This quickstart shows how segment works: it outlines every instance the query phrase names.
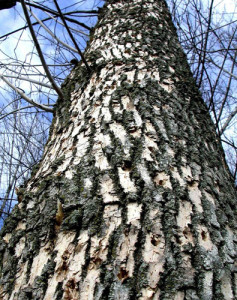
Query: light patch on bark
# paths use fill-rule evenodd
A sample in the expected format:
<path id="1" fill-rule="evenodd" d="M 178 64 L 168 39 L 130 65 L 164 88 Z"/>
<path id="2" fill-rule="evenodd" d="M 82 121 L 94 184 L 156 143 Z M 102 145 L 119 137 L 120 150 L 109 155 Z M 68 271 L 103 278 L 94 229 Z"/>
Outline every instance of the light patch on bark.
<path id="1" fill-rule="evenodd" d="M 126 300 L 130 299 L 129 293 L 129 289 L 127 288 L 119 282 L 116 282 L 114 285 L 114 300 Z"/>
<path id="2" fill-rule="evenodd" d="M 100 104 L 98 105 L 94 104 L 91 112 L 90 115 L 91 116 L 90 123 L 96 123 L 98 121 L 100 113 L 101 108 Z"/>
<path id="3" fill-rule="evenodd" d="M 174 167 L 174 169 L 173 167 L 171 171 L 172 173 L 172 177 L 178 181 L 181 186 L 185 186 L 185 183 L 183 179 L 180 175 L 176 167 Z"/>
<path id="4" fill-rule="evenodd" d="M 16 279 L 14 287 L 14 289 L 11 294 L 11 296 L 9 300 L 14 300 L 14 294 L 19 291 L 19 289 L 23 287 L 26 282 L 26 277 L 28 262 L 24 263 L 26 264 L 22 264 L 18 266 L 17 270 L 18 270 L 16 275 Z"/>
<path id="5" fill-rule="evenodd" d="M 20 221 L 17 226 L 16 229 L 17 230 L 25 230 L 26 228 L 26 223 L 21 221 Z"/>
<path id="6" fill-rule="evenodd" d="M 132 203 L 127 204 L 127 223 L 132 225 L 128 233 L 122 235 L 122 239 L 120 239 L 120 243 L 117 249 L 117 259 L 116 259 L 119 264 L 119 270 L 117 276 L 121 283 L 129 277 L 133 276 L 134 267 L 135 263 L 134 258 L 134 252 L 136 249 L 136 245 L 138 233 L 138 229 L 141 227 L 140 223 L 140 219 L 142 208 L 142 204 Z"/>
<path id="7" fill-rule="evenodd" d="M 58 156 L 62 156 L 60 155 L 64 154 L 66 158 L 67 158 L 71 156 L 72 156 L 73 143 L 74 139 L 70 137 L 71 138 L 63 139 L 61 141 L 61 146 L 59 151 Z"/>
<path id="8" fill-rule="evenodd" d="M 138 167 L 139 170 L 142 178 L 146 184 L 147 185 L 153 185 L 152 179 L 151 178 L 145 165 L 144 164 L 140 164 Z"/>
<path id="9" fill-rule="evenodd" d="M 71 135 L 73 137 L 77 136 L 79 132 L 81 129 L 80 122 L 79 124 L 75 124 L 75 127 Z"/>
<path id="10" fill-rule="evenodd" d="M 85 260 L 85 256 L 86 252 L 87 244 L 89 237 L 87 231 L 83 231 L 78 238 L 78 242 L 74 250 L 74 252 L 71 258 L 68 262 L 69 268 L 68 266 L 68 270 L 67 279 L 74 278 L 78 281 L 80 277 L 82 269 L 83 264 L 84 266 Z"/>
<path id="11" fill-rule="evenodd" d="M 135 193 L 136 191 L 136 187 L 132 180 L 130 178 L 130 173 L 131 172 L 122 170 L 123 169 L 119 167 L 118 170 L 119 175 L 120 183 L 123 188 L 125 193 L 132 192 L 130 193 Z"/>
<path id="12" fill-rule="evenodd" d="M 67 169 L 71 162 L 72 158 L 72 156 L 66 159 L 65 160 L 62 165 L 59 166 L 56 171 L 56 175 L 58 172 L 59 174 L 63 172 Z M 71 153 L 72 155 L 72 152 Z"/>
<path id="13" fill-rule="evenodd" d="M 139 300 L 151 300 L 155 299 L 154 296 L 155 292 L 152 288 L 148 287 L 148 288 L 145 289 L 145 288 L 141 290 L 141 292 L 142 296 L 137 299 Z M 160 298 L 155 298 L 158 299 Z"/>
<path id="14" fill-rule="evenodd" d="M 104 108 L 108 108 L 110 103 L 111 97 L 110 95 L 107 95 L 103 97 L 103 106 Z"/>
<path id="15" fill-rule="evenodd" d="M 160 120 L 156 120 L 156 122 L 158 126 L 161 133 L 165 139 L 166 140 L 168 141 L 169 139 L 167 135 L 165 127 L 162 121 Z M 158 108 L 155 110 L 160 111 L 160 109 Z"/>
<path id="16" fill-rule="evenodd" d="M 32 209 L 35 205 L 35 201 L 31 200 L 27 203 L 27 210 L 30 209 Z"/>
<path id="17" fill-rule="evenodd" d="M 94 236 L 91 239 L 90 257 L 91 261 L 88 267 L 87 274 L 86 278 L 80 286 L 80 299 L 89 299 L 93 300 L 95 286 L 100 280 L 99 278 L 100 272 L 98 268 L 104 261 L 106 261 L 108 250 L 109 244 L 109 240 L 110 236 L 115 229 L 121 224 L 121 211 L 118 207 L 118 205 L 109 205 L 105 207 L 103 217 L 105 223 L 107 227 L 105 232 L 102 237 Z"/>
<path id="18" fill-rule="evenodd" d="M 83 132 L 78 135 L 78 142 L 76 146 L 77 147 L 77 151 L 74 159 L 73 164 L 76 165 L 80 163 L 81 159 L 85 154 L 89 145 L 89 138 L 84 136 L 84 134 Z"/>
<path id="19" fill-rule="evenodd" d="M 36 276 L 40 276 L 43 268 L 44 266 L 50 258 L 49 244 L 48 244 L 41 248 L 41 250 L 37 256 L 35 256 L 32 264 L 31 271 L 30 275 L 29 284 L 32 284 Z"/>
<path id="20" fill-rule="evenodd" d="M 173 189 L 172 188 L 172 186 L 170 180 L 170 176 L 165 173 L 166 172 L 163 172 L 159 173 L 155 176 L 153 180 L 156 185 L 163 186 L 165 188 Z"/>
<path id="21" fill-rule="evenodd" d="M 66 277 L 68 270 L 65 266 L 68 267 L 68 253 L 71 254 L 72 250 L 72 242 L 75 237 L 75 232 L 66 233 L 64 232 L 59 232 L 54 251 L 58 252 L 57 253 L 55 260 L 56 263 L 55 270 L 53 277 L 49 279 L 48 283 L 48 287 L 46 293 L 43 300 L 54 299 L 54 296 L 58 282 L 63 281 Z"/>
<path id="22" fill-rule="evenodd" d="M 210 235 L 206 227 L 202 225 L 199 225 L 198 228 L 198 239 L 200 246 L 204 247 L 207 251 L 209 251 L 213 249 L 213 244 L 211 240 Z"/>
<path id="23" fill-rule="evenodd" d="M 139 70 L 137 74 L 137 78 L 140 85 L 144 85 L 145 87 L 145 79 L 144 81 L 146 74 L 148 78 L 149 77 L 151 76 L 151 72 L 150 72 L 146 69 L 141 69 L 143 70 Z"/>
<path id="24" fill-rule="evenodd" d="M 118 206 L 119 205 L 107 205 L 104 210 L 103 218 L 107 226 L 109 226 L 111 221 L 112 222 L 114 223 L 111 225 L 115 226 L 114 228 L 119 226 L 121 223 L 121 211 Z"/>
<path id="25" fill-rule="evenodd" d="M 173 149 L 167 146 L 166 147 L 166 152 L 169 156 L 174 157 L 175 155 L 175 153 Z"/>
<path id="26" fill-rule="evenodd" d="M 165 79 L 165 82 L 164 79 L 162 83 L 160 83 L 160 85 L 161 87 L 169 93 L 170 93 L 172 92 L 174 88 L 173 83 L 173 81 L 169 79 Z"/>
<path id="27" fill-rule="evenodd" d="M 151 161 L 149 162 L 153 161 L 154 161 L 154 160 L 151 155 L 153 153 L 147 148 L 146 147 L 143 151 L 142 156 L 142 158 L 146 160 L 147 161 Z"/>
<path id="28" fill-rule="evenodd" d="M 121 96 L 121 101 L 123 105 L 123 108 L 128 111 L 132 111 L 134 109 L 134 105 L 128 96 L 123 96 L 122 98 Z"/>
<path id="29" fill-rule="evenodd" d="M 112 118 L 111 115 L 110 111 L 108 107 L 102 107 L 101 112 L 101 116 L 105 117 L 104 118 L 104 121 L 108 122 L 111 121 Z"/>
<path id="30" fill-rule="evenodd" d="M 204 194 L 208 201 L 209 201 L 214 205 L 212 206 L 216 207 L 215 201 L 212 195 L 209 193 L 205 191 L 204 190 Z"/>
<path id="31" fill-rule="evenodd" d="M 157 150 L 158 149 L 157 142 L 153 140 L 155 139 L 150 137 L 149 138 L 146 134 L 145 136 L 145 141 L 144 146 L 148 148 L 149 147 L 151 149 Z"/>
<path id="32" fill-rule="evenodd" d="M 15 250 L 15 255 L 18 257 L 20 257 L 24 248 L 25 248 L 25 237 L 22 237 L 16 245 Z"/>
<path id="33" fill-rule="evenodd" d="M 65 173 L 65 176 L 66 178 L 71 179 L 73 178 L 74 170 L 69 170 L 71 169 L 67 170 Z"/>
<path id="34" fill-rule="evenodd" d="M 85 263 L 85 258 L 87 245 L 89 238 L 87 231 L 83 231 L 80 235 L 78 239 L 78 242 L 75 248 L 71 246 L 70 256 L 68 260 L 68 270 L 66 278 L 65 278 L 63 286 L 64 290 L 64 298 L 62 299 L 79 299 L 79 293 L 77 289 L 72 287 L 77 283 L 80 282 L 81 278 L 82 267 Z M 76 283 L 72 285 L 71 287 L 71 283 Z"/>
<path id="35" fill-rule="evenodd" d="M 133 112 L 133 114 L 135 122 L 137 127 L 141 127 L 143 122 L 141 117 L 136 109 L 134 107 Z"/>
<path id="36" fill-rule="evenodd" d="M 236 296 L 237 294 L 237 273 L 235 273 L 234 276 L 234 292 Z"/>
<path id="37" fill-rule="evenodd" d="M 174 73 L 175 72 L 174 67 L 173 69 L 170 65 L 169 67 L 169 71 L 170 73 Z"/>
<path id="38" fill-rule="evenodd" d="M 111 124 L 110 123 L 110 128 L 113 132 L 115 136 L 116 137 L 120 140 L 124 147 L 125 145 L 127 140 L 126 136 L 127 134 L 123 126 L 120 124 L 116 122 L 115 122 Z"/>
<path id="39" fill-rule="evenodd" d="M 114 202 L 115 201 L 119 201 L 119 199 L 116 194 L 115 196 L 114 185 L 112 179 L 108 176 L 110 175 L 104 175 L 101 180 L 101 192 L 103 199 L 104 203 Z"/>
<path id="40" fill-rule="evenodd" d="M 56 243 L 55 250 L 57 253 L 57 255 L 55 259 L 56 265 L 55 269 L 56 271 L 58 281 L 62 280 L 63 279 L 65 275 L 64 270 L 64 263 L 65 261 L 68 267 L 68 264 L 69 258 L 74 249 L 75 245 L 72 242 L 75 237 L 75 232 L 66 233 L 60 232 Z"/>
<path id="41" fill-rule="evenodd" d="M 188 166 L 183 167 L 185 166 L 181 166 L 181 170 L 183 175 L 183 178 L 188 179 L 186 178 L 191 178 L 192 176 L 192 174 L 190 166 L 186 165 Z"/>
<path id="42" fill-rule="evenodd" d="M 147 277 L 149 287 L 153 288 L 155 289 L 160 278 L 160 273 L 163 272 L 163 268 L 165 261 L 164 251 L 165 249 L 165 242 L 164 237 L 163 237 L 161 232 L 158 234 L 151 233 L 147 234 L 144 248 L 143 252 L 143 256 L 145 263 L 146 261 L 149 265 L 149 269 Z"/>
<path id="43" fill-rule="evenodd" d="M 96 141 L 99 141 L 101 143 L 102 147 L 105 147 L 111 145 L 111 140 L 109 135 L 107 134 L 98 133 L 96 136 Z"/>
<path id="44" fill-rule="evenodd" d="M 112 101 L 112 106 L 114 113 L 118 114 L 118 113 L 122 114 L 123 111 L 120 106 L 120 100 L 114 99 Z"/>
<path id="45" fill-rule="evenodd" d="M 86 189 L 90 189 L 91 188 L 93 184 L 90 178 L 85 178 L 84 181 L 84 186 Z"/>
<path id="46" fill-rule="evenodd" d="M 222 280 L 221 281 L 221 290 L 224 296 L 224 299 L 227 300 L 234 300 L 234 297 L 232 289 L 232 285 L 231 280 L 229 276 L 223 276 Z"/>
<path id="47" fill-rule="evenodd" d="M 236 257 L 236 253 L 235 249 L 234 240 L 236 240 L 236 238 L 235 234 L 232 229 L 228 226 L 226 228 L 227 234 L 225 238 L 226 239 L 226 243 L 228 247 L 229 254 L 233 257 Z"/>
<path id="48" fill-rule="evenodd" d="M 160 77 L 159 72 L 155 71 L 153 71 L 152 74 L 152 78 L 158 81 L 160 81 Z"/>
<path id="49" fill-rule="evenodd" d="M 160 300 L 160 290 L 159 288 L 153 297 L 152 300 Z"/>
<path id="50" fill-rule="evenodd" d="M 151 231 L 146 235 L 146 239 L 143 252 L 142 251 L 143 257 L 145 262 L 149 264 L 149 270 L 147 275 L 148 285 L 148 292 L 150 289 L 156 289 L 158 282 L 160 278 L 160 273 L 163 272 L 163 268 L 165 261 L 165 240 L 163 235 L 161 222 L 159 217 L 160 213 L 158 209 L 154 209 L 150 211 L 150 219 L 153 225 Z"/>
<path id="51" fill-rule="evenodd" d="M 146 132 L 149 133 L 157 135 L 155 128 L 150 121 L 147 121 L 145 124 L 146 128 Z"/>
<path id="52" fill-rule="evenodd" d="M 7 243 L 9 243 L 9 241 L 12 235 L 11 233 L 8 233 L 3 236 L 3 240 Z"/>
<path id="53" fill-rule="evenodd" d="M 184 300 L 185 294 L 184 292 L 180 291 L 178 292 L 177 292 L 174 298 L 174 300 Z"/>
<path id="54" fill-rule="evenodd" d="M 197 210 L 199 213 L 203 213 L 203 209 L 202 205 L 201 200 L 202 195 L 201 192 L 198 187 L 198 183 L 196 181 L 192 186 L 188 186 L 189 193 L 189 197 L 190 199 L 197 209 Z"/>
<path id="55" fill-rule="evenodd" d="M 117 250 L 117 259 L 116 259 L 119 263 L 120 267 L 120 271 L 117 275 L 118 279 L 122 282 L 129 277 L 133 276 L 134 267 L 135 263 L 134 258 L 134 252 L 136 249 L 135 245 L 137 241 L 138 232 L 138 228 L 136 227 L 132 227 L 129 232 L 128 234 L 123 234 L 121 243 L 120 244 Z M 122 271 L 122 270 L 125 270 L 124 275 Z"/>
<path id="56" fill-rule="evenodd" d="M 189 224 L 191 224 L 192 205 L 190 202 L 186 201 L 182 201 L 181 203 L 180 201 L 179 212 L 179 213 L 177 217 L 177 225 L 182 228 L 184 228 Z"/>
<path id="57" fill-rule="evenodd" d="M 131 83 L 134 81 L 134 78 L 136 70 L 135 69 L 131 71 L 125 73 L 127 76 L 127 80 L 130 84 Z M 126 47 L 128 45 L 127 43 Z"/>
<path id="58" fill-rule="evenodd" d="M 179 241 L 182 246 L 182 248 L 185 244 L 190 243 L 193 245 L 194 245 L 193 237 L 189 226 L 190 225 L 192 224 L 191 218 L 192 212 L 192 205 L 191 203 L 186 201 L 182 201 L 181 203 L 180 201 L 179 212 L 177 218 L 177 226 L 180 228 L 181 234 L 179 238 Z"/>
<path id="59" fill-rule="evenodd" d="M 130 224 L 140 228 L 140 217 L 142 209 L 142 204 L 133 203 L 129 203 L 127 206 L 127 224 Z"/>
<path id="60" fill-rule="evenodd" d="M 203 280 L 203 300 L 207 300 L 212 299 L 213 294 L 212 290 L 213 292 L 213 272 L 211 271 L 207 271 L 209 272 L 205 272 Z"/>
<path id="61" fill-rule="evenodd" d="M 48 157 L 46 157 L 45 164 L 42 164 L 42 165 L 37 173 L 36 172 L 35 178 L 39 177 L 39 175 L 40 177 L 43 173 L 44 175 L 50 172 L 49 167 L 50 169 L 50 161 L 48 161 L 46 160 L 50 158 Z M 54 159 L 56 159 L 55 157 Z"/>
<path id="62" fill-rule="evenodd" d="M 106 67 L 102 69 L 101 70 L 99 77 L 101 80 L 105 78 L 107 76 L 108 72 L 108 67 Z M 98 92 L 100 92 L 99 90 Z"/>
<path id="63" fill-rule="evenodd" d="M 195 281 L 194 277 L 195 279 L 196 270 L 193 268 L 192 264 L 192 260 L 191 256 L 187 253 L 183 252 L 182 255 L 182 263 L 181 265 L 183 270 L 185 270 L 185 280 L 187 280 L 189 282 L 193 282 Z"/>
<path id="64" fill-rule="evenodd" d="M 53 147 L 52 147 L 48 153 L 48 158 L 49 156 L 51 160 L 54 160 L 56 157 L 61 145 L 60 146 L 60 141 L 58 136 L 57 135 L 56 140 Z"/>
<path id="65" fill-rule="evenodd" d="M 22 202 L 17 204 L 19 209 L 21 210 L 23 206 L 23 203 Z"/>
<path id="66" fill-rule="evenodd" d="M 110 166 L 105 155 L 104 154 L 102 147 L 101 142 L 95 142 L 93 146 L 92 152 L 92 156 L 93 154 L 95 158 L 95 167 L 99 168 L 101 170 L 105 170 L 110 168 Z"/>
<path id="67" fill-rule="evenodd" d="M 94 292 L 96 284 L 100 282 L 99 277 L 100 273 L 99 269 L 93 269 L 89 270 L 85 279 L 80 285 L 80 297 L 76 299 L 85 300 L 94 300 Z"/>

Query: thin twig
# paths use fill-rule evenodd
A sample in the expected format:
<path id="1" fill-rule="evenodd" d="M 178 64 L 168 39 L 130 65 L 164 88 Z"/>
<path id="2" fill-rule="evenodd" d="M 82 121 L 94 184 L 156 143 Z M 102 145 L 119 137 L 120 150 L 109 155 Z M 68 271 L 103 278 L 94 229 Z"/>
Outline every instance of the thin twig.
<path id="1" fill-rule="evenodd" d="M 72 12 L 68 12 L 64 13 L 65 17 L 66 20 L 70 22 L 75 23 L 83 27 L 88 30 L 91 30 L 91 27 L 87 26 L 86 24 L 82 23 L 77 20 L 68 17 L 65 15 L 70 15 L 76 12 L 74 11 L 70 11 Z M 39 5 L 27 2 L 26 3 L 27 5 L 43 10 L 44 12 L 46 11 L 53 14 L 57 16 L 60 16 L 58 12 L 54 10 L 50 9 L 45 6 L 39 6 Z M 79 13 L 91 13 L 93 14 L 97 11 L 93 11 L 93 10 L 91 11 L 76 11 Z M 97 13 L 98 15 L 98 12 Z"/>
<path id="2" fill-rule="evenodd" d="M 42 82 L 25 77 L 10 75 L 3 75 L 6 79 L 6 77 L 9 78 L 13 78 L 26 81 L 37 84 L 38 85 L 40 85 L 44 87 L 49 88 L 50 88 L 51 90 L 52 86 Z"/>
<path id="3" fill-rule="evenodd" d="M 230 90 L 233 77 L 231 76 L 230 75 L 228 82 L 227 88 L 226 89 L 225 96 L 222 102 L 221 108 L 220 108 L 218 117 L 217 122 L 219 122 L 221 118 L 222 113 L 224 109 L 225 104 L 226 104 L 229 93 Z M 233 74 L 235 65 L 235 63 L 237 55 L 237 50 L 235 53 L 234 61 L 233 59 L 231 70 L 232 75 Z"/>
<path id="4" fill-rule="evenodd" d="M 233 118 L 234 118 L 237 113 L 237 105 L 235 108 L 230 114 L 225 123 L 222 127 L 220 131 L 220 135 L 222 135 L 230 123 Z"/>
<path id="5" fill-rule="evenodd" d="M 23 99 L 24 99 L 29 103 L 36 107 L 48 112 L 53 112 L 53 109 L 48 107 L 49 106 L 46 106 L 42 104 L 40 104 L 34 101 L 25 95 L 26 94 L 21 91 L 21 90 L 17 88 L 2 75 L 0 75 L 0 78 L 19 94 L 20 94 Z"/>
<path id="6" fill-rule="evenodd" d="M 5 114 L 0 117 L 0 121 L 1 120 L 8 116 L 17 112 L 28 108 L 32 108 L 36 106 L 31 105 L 31 106 L 22 107 L 20 108 Z"/>
<path id="7" fill-rule="evenodd" d="M 228 74 L 232 77 L 236 79 L 237 81 L 237 76 L 227 70 L 223 68 L 222 69 L 223 71 Z M 222 68 L 216 64 L 213 60 L 209 58 L 208 61 L 209 61 L 214 64 L 217 68 Z"/>
<path id="8" fill-rule="evenodd" d="M 21 0 L 21 2 L 25 17 L 27 21 L 31 34 L 32 37 L 36 48 L 46 74 L 48 78 L 52 85 L 53 89 L 57 92 L 58 96 L 62 99 L 64 98 L 61 90 L 57 85 L 54 80 L 49 70 L 45 60 L 39 44 L 33 28 L 31 23 L 30 19 L 24 0 Z"/>
<path id="9" fill-rule="evenodd" d="M 80 49 L 77 44 L 77 43 L 72 34 L 67 24 L 65 19 L 57 2 L 57 0 L 54 0 L 55 5 L 61 18 L 68 33 L 71 39 L 74 44 L 74 45 L 81 57 L 81 58 L 85 65 L 89 73 L 91 70 Z M 24 0 L 20 0 L 22 1 Z"/>
<path id="10" fill-rule="evenodd" d="M 64 46 L 72 51 L 76 52 L 77 53 L 78 53 L 77 49 L 74 48 L 60 40 L 48 27 L 44 25 L 42 21 L 39 19 L 38 18 L 33 12 L 29 10 L 29 7 L 28 9 L 32 15 L 45 30 L 55 39 Z"/>
<path id="11" fill-rule="evenodd" d="M 69 29 L 75 32 L 79 33 L 88 37 L 91 36 L 85 32 L 81 30 L 76 29 L 71 27 L 69 27 Z M 51 14 L 45 11 L 45 15 L 46 13 L 50 18 L 56 22 L 57 22 L 61 25 L 64 26 L 64 24 L 58 20 L 57 21 L 57 17 L 52 16 Z M 44 20 L 43 18 L 42 23 Z"/>

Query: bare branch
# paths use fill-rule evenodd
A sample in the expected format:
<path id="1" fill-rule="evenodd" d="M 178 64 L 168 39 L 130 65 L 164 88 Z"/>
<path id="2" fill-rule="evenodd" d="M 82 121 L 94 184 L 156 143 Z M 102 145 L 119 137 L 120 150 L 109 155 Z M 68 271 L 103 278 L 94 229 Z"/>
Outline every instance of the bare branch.
<path id="1" fill-rule="evenodd" d="M 223 71 L 228 74 L 232 77 L 236 79 L 237 81 L 237 76 L 230 72 L 224 68 L 222 68 Z M 221 67 L 216 64 L 213 60 L 214 59 L 208 58 L 208 62 L 209 61 L 213 64 L 218 68 L 220 69 Z"/>
<path id="2" fill-rule="evenodd" d="M 231 121 L 235 116 L 237 113 L 237 105 L 235 108 L 230 114 L 226 121 L 222 127 L 220 131 L 220 134 L 221 136 L 229 125 Z"/>
<path id="3" fill-rule="evenodd" d="M 80 49 L 77 44 L 77 43 L 72 34 L 69 28 L 63 15 L 59 6 L 58 5 L 57 0 L 54 0 L 55 5 L 62 20 L 72 41 L 77 50 L 80 55 L 82 60 L 84 63 L 89 73 L 91 70 Z"/>
<path id="4" fill-rule="evenodd" d="M 0 121 L 1 120 L 10 115 L 22 110 L 35 107 L 36 106 L 30 105 L 32 106 L 28 106 L 22 107 L 18 109 L 12 111 L 8 113 L 7 113 L 0 117 Z"/>
<path id="5" fill-rule="evenodd" d="M 29 103 L 36 107 L 48 112 L 53 112 L 53 109 L 49 108 L 49 107 L 38 103 L 34 101 L 25 95 L 21 90 L 17 88 L 2 75 L 0 75 L 0 78 L 19 94 L 20 94 L 23 99 L 24 99 Z"/>
<path id="6" fill-rule="evenodd" d="M 13 78 L 26 81 L 37 84 L 38 85 L 40 85 L 44 87 L 49 88 L 50 88 L 51 90 L 52 86 L 42 82 L 40 82 L 36 80 L 31 79 L 31 78 L 19 76 L 9 75 L 1 75 L 4 76 L 6 79 L 6 77 L 9 78 Z"/>
<path id="7" fill-rule="evenodd" d="M 33 12 L 28 9 L 32 15 L 45 30 L 56 40 L 64 46 L 69 49 L 77 53 L 80 53 L 77 51 L 78 50 L 74 48 L 60 40 L 52 31 L 43 24 L 44 23 L 40 21 L 42 20 L 38 19 L 38 18 Z"/>
<path id="8" fill-rule="evenodd" d="M 62 99 L 64 98 L 61 90 L 57 85 L 54 80 L 48 68 L 47 64 L 45 60 L 39 44 L 38 40 L 36 36 L 30 20 L 24 0 L 21 0 L 21 2 L 25 17 L 27 21 L 31 34 L 32 37 L 36 48 L 46 74 L 47 74 L 47 76 L 52 85 L 52 86 L 57 93 L 60 98 Z"/>

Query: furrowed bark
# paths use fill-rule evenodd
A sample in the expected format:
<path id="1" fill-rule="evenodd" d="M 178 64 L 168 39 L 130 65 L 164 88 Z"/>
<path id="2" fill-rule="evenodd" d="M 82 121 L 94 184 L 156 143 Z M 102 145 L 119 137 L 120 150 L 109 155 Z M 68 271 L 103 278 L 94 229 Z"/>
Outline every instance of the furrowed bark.
<path id="1" fill-rule="evenodd" d="M 125 1 L 108 1 L 102 11 L 88 47 L 84 55 L 92 71 L 89 75 L 85 66 L 81 64 L 74 68 L 62 87 L 65 98 L 58 101 L 50 136 L 40 163 L 23 189 L 19 191 L 20 201 L 6 222 L 1 232 L 2 240 L 0 245 L 1 299 L 162 299 L 187 300 L 234 299 L 237 295 L 235 260 L 236 256 L 236 191 L 224 159 L 224 155 L 212 121 L 196 87 L 164 1 L 142 0 Z"/>

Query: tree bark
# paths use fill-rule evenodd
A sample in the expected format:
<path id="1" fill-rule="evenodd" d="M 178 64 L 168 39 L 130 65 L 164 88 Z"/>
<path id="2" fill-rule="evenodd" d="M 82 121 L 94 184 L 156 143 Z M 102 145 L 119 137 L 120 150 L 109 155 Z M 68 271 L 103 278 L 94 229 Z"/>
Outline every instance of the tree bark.
<path id="1" fill-rule="evenodd" d="M 236 248 L 236 193 L 230 173 L 226 165 L 222 148 L 209 115 L 197 88 L 180 45 L 165 2 L 152 0 L 108 1 L 103 9 L 84 55 L 92 71 L 89 75 L 83 63 L 75 67 L 63 85 L 64 100 L 58 101 L 49 139 L 41 161 L 25 188 L 19 191 L 19 202 L 1 230 L 0 255 L 0 299 L 149 299 L 184 300 L 237 299 Z"/>

